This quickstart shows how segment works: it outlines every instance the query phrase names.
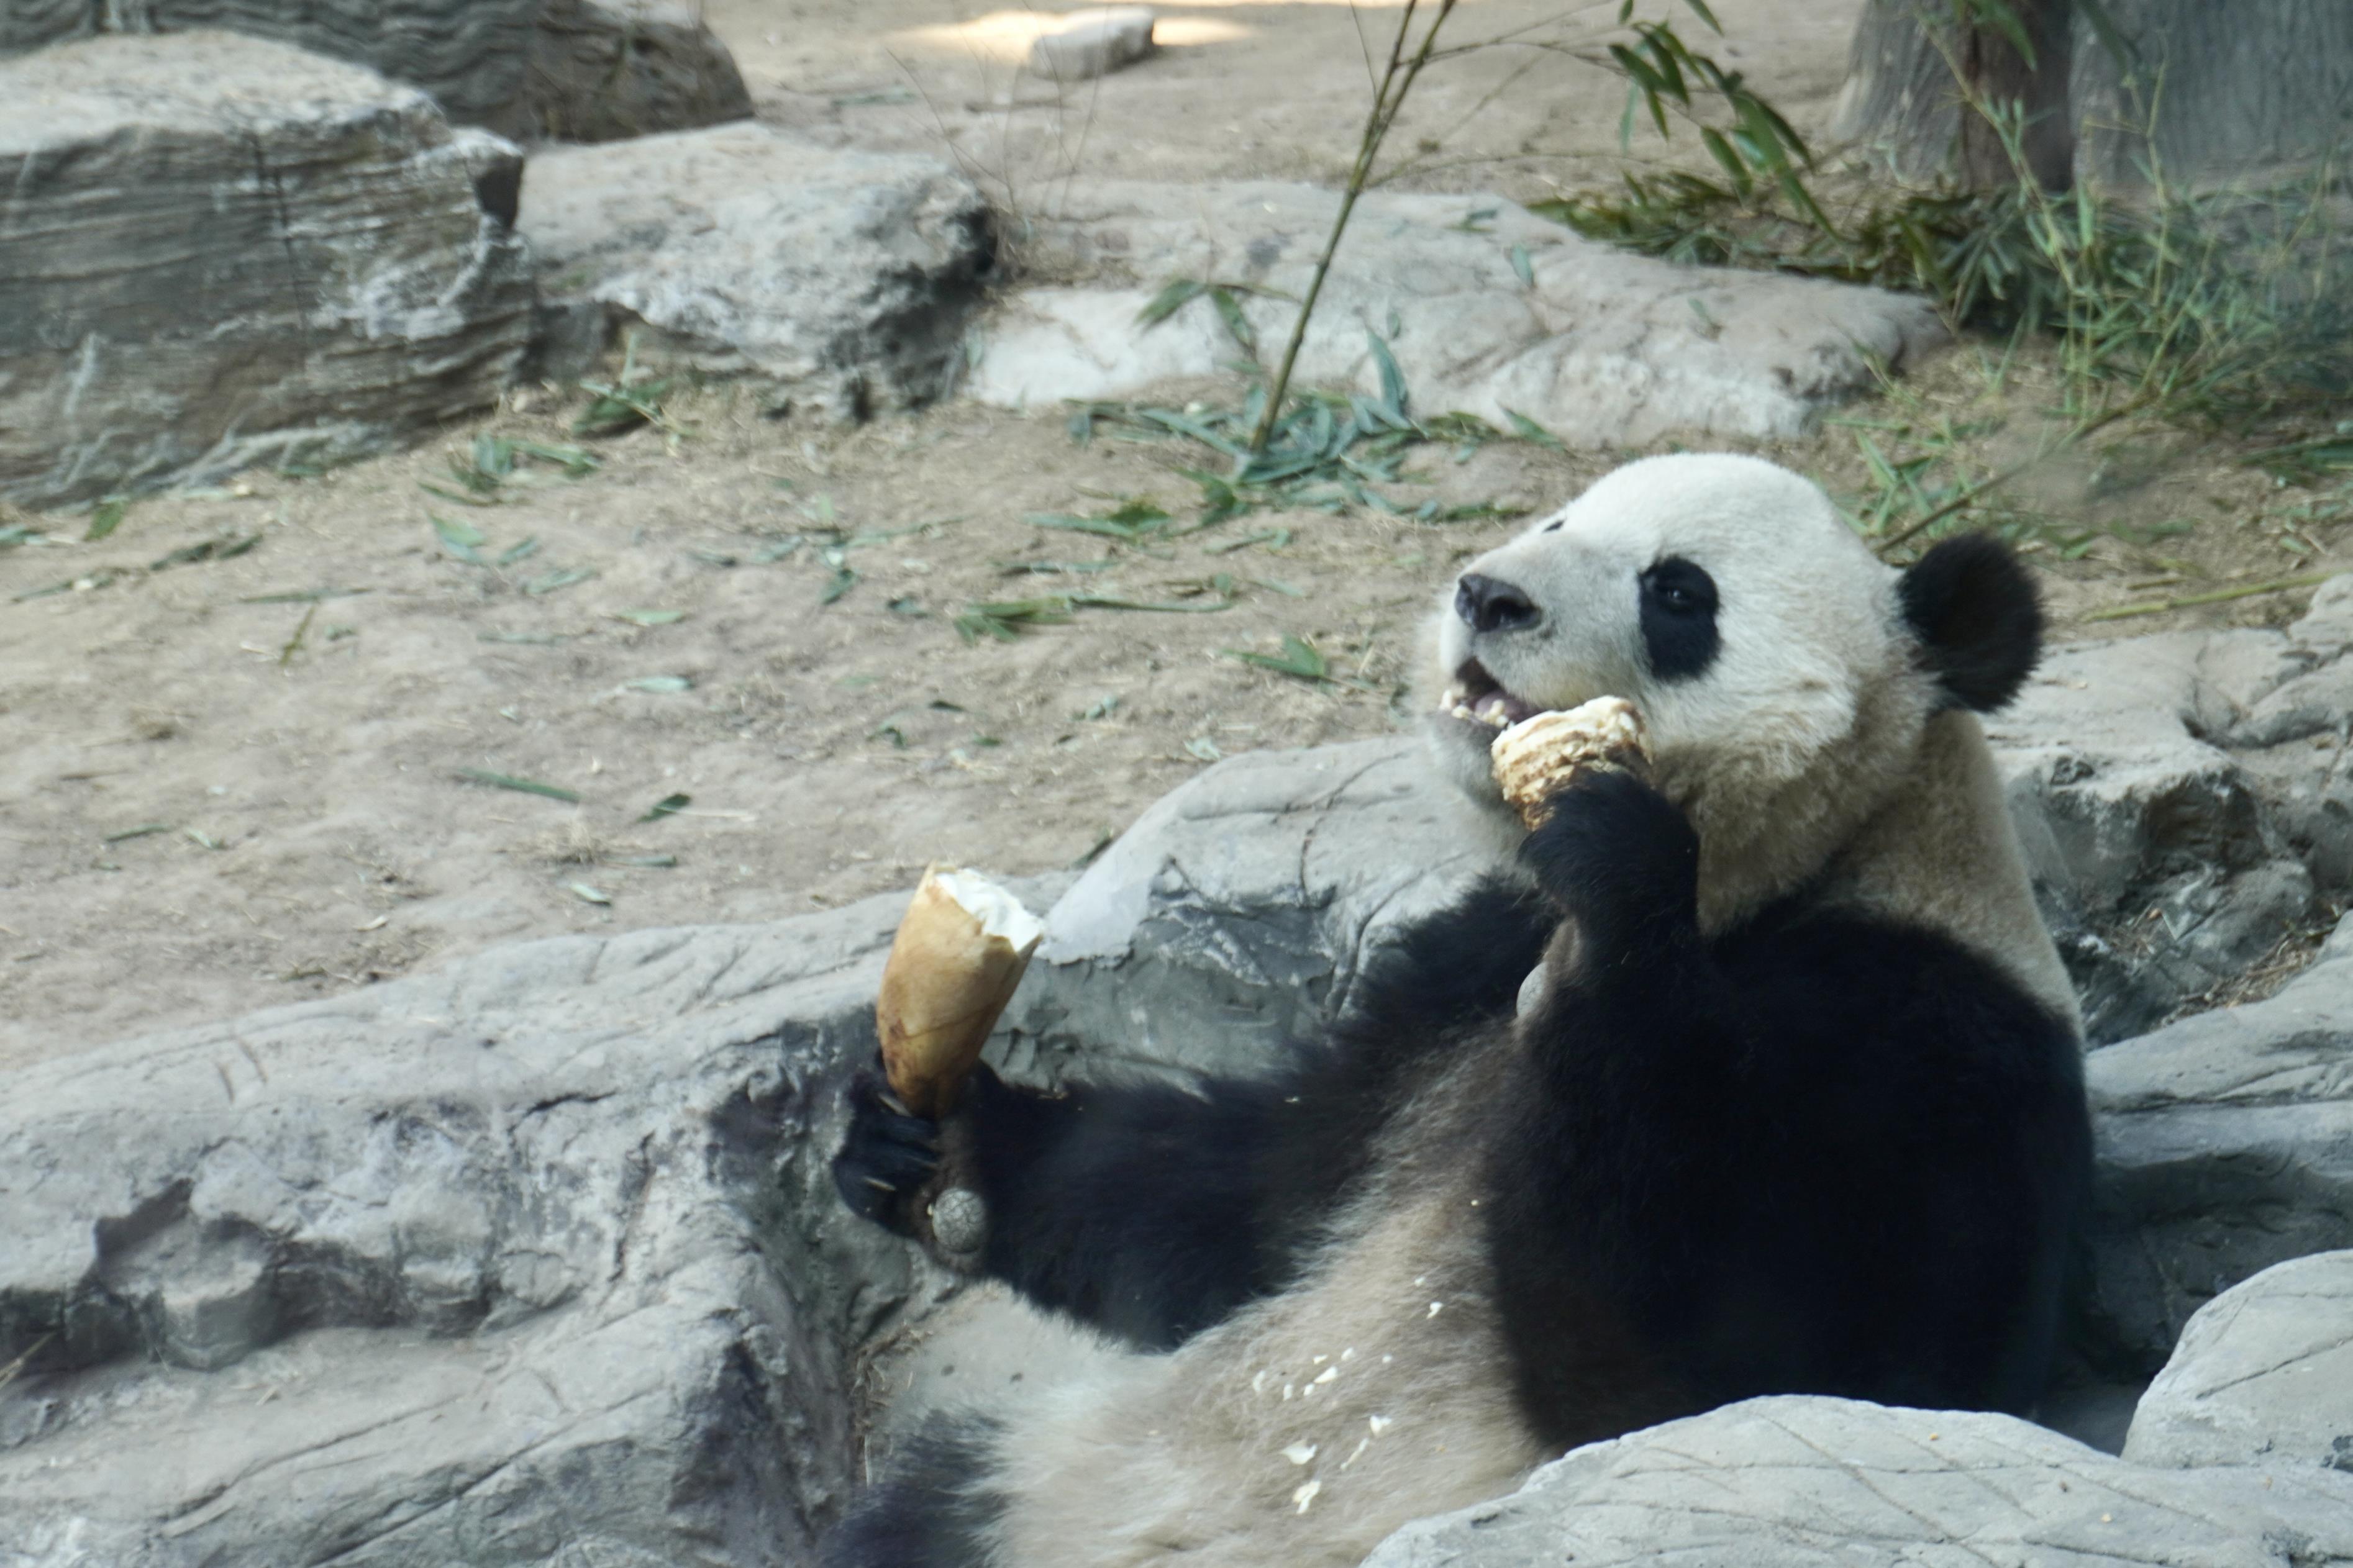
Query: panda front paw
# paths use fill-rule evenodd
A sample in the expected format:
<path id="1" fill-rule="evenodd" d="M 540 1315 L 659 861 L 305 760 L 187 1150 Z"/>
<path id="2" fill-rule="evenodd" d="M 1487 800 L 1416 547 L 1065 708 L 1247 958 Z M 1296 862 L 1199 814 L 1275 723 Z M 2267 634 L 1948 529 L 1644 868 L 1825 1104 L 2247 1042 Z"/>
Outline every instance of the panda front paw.
<path id="1" fill-rule="evenodd" d="M 849 1088 L 851 1121 L 842 1146 L 831 1164 L 835 1184 L 846 1205 L 859 1216 L 902 1235 L 913 1235 L 909 1198 L 931 1179 L 940 1163 L 938 1122 L 907 1113 L 889 1093 L 881 1075 L 871 1069 L 859 1072 Z"/>
<path id="2" fill-rule="evenodd" d="M 1550 816 L 1524 841 L 1520 855 L 1545 893 L 1576 923 L 1577 970 L 1588 973 L 1697 942 L 1698 837 L 1681 810 L 1646 782 L 1625 772 L 1599 771 L 1586 774 L 1550 798 Z"/>

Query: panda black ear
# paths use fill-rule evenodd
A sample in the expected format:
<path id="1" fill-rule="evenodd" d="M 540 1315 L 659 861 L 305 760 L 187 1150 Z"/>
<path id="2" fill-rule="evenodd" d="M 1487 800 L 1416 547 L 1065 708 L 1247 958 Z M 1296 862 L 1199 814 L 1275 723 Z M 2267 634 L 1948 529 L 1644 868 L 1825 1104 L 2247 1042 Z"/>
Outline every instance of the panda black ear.
<path id="1" fill-rule="evenodd" d="M 2028 572 L 2006 546 L 1984 533 L 1952 538 L 1936 545 L 1901 576 L 1898 589 L 1905 618 L 1921 643 L 1925 665 L 1936 677 L 1951 705 L 1982 711 L 1997 710 L 2013 699 L 2040 660 L 2043 620 L 2038 592 Z"/>

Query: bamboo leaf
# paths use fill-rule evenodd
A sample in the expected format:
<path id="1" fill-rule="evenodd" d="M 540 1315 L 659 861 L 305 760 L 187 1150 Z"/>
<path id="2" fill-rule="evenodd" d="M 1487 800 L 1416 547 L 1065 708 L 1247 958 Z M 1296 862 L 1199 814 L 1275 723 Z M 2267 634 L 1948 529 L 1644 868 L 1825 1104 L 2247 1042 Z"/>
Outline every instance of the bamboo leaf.
<path id="1" fill-rule="evenodd" d="M 1138 324 L 1147 329 L 1166 320 L 1184 306 L 1208 290 L 1208 286 L 1200 279 L 1178 277 L 1164 286 L 1138 312 L 1136 319 Z"/>

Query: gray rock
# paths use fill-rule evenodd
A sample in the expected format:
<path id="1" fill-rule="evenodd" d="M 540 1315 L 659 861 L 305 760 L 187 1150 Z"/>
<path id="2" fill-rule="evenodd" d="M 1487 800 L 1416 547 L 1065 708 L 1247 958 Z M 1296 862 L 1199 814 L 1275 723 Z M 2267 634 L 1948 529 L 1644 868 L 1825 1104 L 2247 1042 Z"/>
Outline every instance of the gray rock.
<path id="1" fill-rule="evenodd" d="M 2210 1301 L 2190 1320 L 2171 1358 L 2141 1401 L 2123 1456 L 2137 1464 L 2186 1468 L 2229 1464 L 2289 1468 L 2301 1464 L 2353 1473 L 2353 1250 L 2295 1258 L 2265 1270 Z"/>
<path id="2" fill-rule="evenodd" d="M 1943 335 L 1923 301 L 1845 285 L 1672 264 L 1592 243 L 1498 196 L 1374 194 L 1360 201 L 1311 322 L 1297 370 L 1302 384 L 1378 391 L 1367 330 L 1389 341 L 1418 413 L 1472 412 L 1501 426 L 1517 410 L 1579 447 L 1641 443 L 1672 431 L 1795 437 L 1827 406 L 1872 384 L 1871 359 L 1898 366 Z M 1250 285 L 1236 297 L 1268 356 L 1285 342 L 1336 210 L 1337 194 L 1306 185 L 1259 182 L 1184 185 L 1080 181 L 1052 216 L 1032 216 L 1023 248 L 1033 273 L 1081 281 L 1019 288 L 988 325 L 969 387 L 982 400 L 1007 406 L 1128 395 L 1166 378 L 1209 376 L 1243 352 L 1205 298 L 1146 330 L 1136 313 L 1167 282 L 1181 277 Z"/>
<path id="3" fill-rule="evenodd" d="M 95 31 L 99 23 L 98 0 L 13 0 L 0 10 L 0 57 L 86 36 Z"/>
<path id="4" fill-rule="evenodd" d="M 695 11 L 670 0 L 10 0 L 0 11 L 0 55 L 103 31 L 153 35 L 216 28 L 269 39 L 373 69 L 429 93 L 451 120 L 520 139 L 604 140 L 710 125 L 752 115 L 749 95 L 731 55 Z"/>
<path id="5" fill-rule="evenodd" d="M 2307 923 L 2316 905 L 2316 872 L 2332 888 L 2353 865 L 2353 834 L 2337 854 L 2318 841 L 2287 801 L 2315 792 L 2330 761 L 2306 745 L 2276 759 L 2232 747 L 2236 729 L 2307 662 L 2288 635 L 2262 631 L 2184 633 L 2057 650 L 2013 707 L 1988 721 L 2040 901 L 2083 999 L 2088 1037 L 2100 1044 L 2152 1027 L 2190 1000 L 2231 980 Z"/>
<path id="6" fill-rule="evenodd" d="M 530 323 L 530 279 L 520 245 L 484 204 L 516 178 L 517 152 L 484 132 L 452 130 L 427 97 L 366 71 L 261 40 L 203 32 L 168 39 L 105 36 L 0 62 L 0 164 L 15 171 L 0 195 L 0 499 L 37 507 L 222 474 L 257 461 L 325 463 L 378 450 L 490 404 L 520 359 Z"/>
<path id="7" fill-rule="evenodd" d="M 534 24 L 543 0 L 103 0 L 106 27 L 122 33 L 178 33 L 215 27 L 274 40 L 373 69 L 428 92 L 452 120 L 512 133 L 515 106 L 523 95 Z"/>
<path id="8" fill-rule="evenodd" d="M 2309 1253 L 2353 1246 L 2353 924 L 2343 925 L 2317 963 L 2268 1001 L 2195 1016 L 2146 1036 L 2095 1051 L 2086 1060 L 2087 1081 L 2096 1119 L 2099 1165 L 2094 1239 L 2094 1326 L 2101 1352 L 2151 1370 L 2162 1360 L 2194 1313 L 2215 1296 L 2272 1265 Z"/>
<path id="9" fill-rule="evenodd" d="M 1366 1568 L 1599 1568 L 1673 1562 L 1728 1568 L 1860 1568 L 1862 1564 L 2001 1564 L 2022 1568 L 2304 1568 L 2353 1561 L 2353 1477 L 2298 1467 L 2162 1471 L 2128 1464 L 2009 1416 L 1889 1408 L 1828 1398 L 1755 1400 L 1579 1449 L 1541 1470 L 1515 1495 L 1406 1526 L 1366 1559 Z"/>
<path id="10" fill-rule="evenodd" d="M 536 942 L 348 996 L 67 1058 L 10 1076 L 0 1125 L 0 1365 L 26 1359 L 0 1400 L 0 1560 L 27 1564 L 258 1562 L 750 1564 L 805 1563 L 813 1531 L 845 1495 L 852 1448 L 849 1350 L 902 1301 L 937 1288 L 906 1247 L 847 1218 L 825 1177 L 844 1064 L 871 1053 L 872 990 L 903 900 L 892 897 L 766 929 L 669 931 Z"/>
<path id="11" fill-rule="evenodd" d="M 593 142 L 713 125 L 753 116 L 749 92 L 733 57 L 693 9 L 669 0 L 546 0 L 539 11 L 529 62 L 527 89 L 521 112 L 500 117 L 509 134 L 579 142 Z"/>
<path id="12" fill-rule="evenodd" d="M 1060 83 L 1085 80 L 1106 75 L 1150 56 L 1154 49 L 1155 15 L 1149 6 L 1129 5 L 1095 8 L 1069 14 L 1055 29 L 1034 39 L 1026 66 L 1032 75 Z"/>
<path id="13" fill-rule="evenodd" d="M 1157 802 L 1090 868 L 1052 911 L 1048 936 L 1011 1015 L 1016 1033 L 1010 1065 L 1039 1081 L 1053 1081 L 1082 1054 L 1089 1073 L 1128 1064 L 1214 1073 L 1255 1070 L 1284 1039 L 1344 1008 L 1362 960 L 1397 923 L 1443 907 L 1500 860 L 1504 844 L 1494 828 L 1428 766 L 1419 740 L 1402 737 L 1301 750 L 1250 752 L 1221 763 Z"/>
<path id="14" fill-rule="evenodd" d="M 823 150 L 750 122 L 584 147 L 552 148 L 533 157 L 520 223 L 539 261 L 543 295 L 552 306 L 590 302 L 617 324 L 643 323 L 646 358 L 671 354 L 709 374 L 758 375 L 788 397 L 814 399 L 846 416 L 921 403 L 944 394 L 961 365 L 965 333 L 995 259 L 989 215 L 976 187 L 944 163 L 923 156 Z"/>

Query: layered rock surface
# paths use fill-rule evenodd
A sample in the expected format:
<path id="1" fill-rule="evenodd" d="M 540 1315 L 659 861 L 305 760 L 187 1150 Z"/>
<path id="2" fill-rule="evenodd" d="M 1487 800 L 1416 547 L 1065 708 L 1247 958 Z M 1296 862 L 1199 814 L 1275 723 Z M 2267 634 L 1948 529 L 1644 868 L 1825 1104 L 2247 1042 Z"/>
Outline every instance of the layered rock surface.
<path id="1" fill-rule="evenodd" d="M 2311 1469 L 2223 1468 L 2183 1472 L 2127 1464 L 2022 1421 L 1998 1415 L 1909 1410 L 1820 1398 L 1773 1398 L 1745 1403 L 1583 1448 L 1544 1468 L 1514 1496 L 1405 1527 L 1366 1560 L 1366 1568 L 1604 1568 L 1672 1562 L 1759 1568 L 1843 1568 L 1862 1564 L 2013 1564 L 2025 1568 L 2311 1568 L 2353 1561 L 2353 1476 Z"/>
<path id="2" fill-rule="evenodd" d="M 0 164 L 15 171 L 0 194 L 0 499 L 39 507 L 227 472 L 256 461 L 325 463 L 369 452 L 490 404 L 522 359 L 531 325 L 529 268 L 507 224 L 521 162 L 513 147 L 483 132 L 453 130 L 425 93 L 285 46 L 219 32 L 170 37 L 100 37 L 0 61 Z"/>
<path id="3" fill-rule="evenodd" d="M 2353 1250 L 2302 1257 L 2267 1269 L 2206 1303 L 2189 1321 L 2171 1359 L 2139 1403 L 2122 1456 L 2141 1464 L 2186 1468 L 2238 1464 L 2278 1468 L 2323 1468 L 2353 1475 Z"/>
<path id="4" fill-rule="evenodd" d="M 0 10 L 0 55 L 98 33 L 171 34 L 217 28 L 287 44 L 369 68 L 428 92 L 452 120 L 511 136 L 591 141 L 706 125 L 750 116 L 749 96 L 731 56 L 693 10 L 669 0 L 13 0 Z"/>
<path id="5" fill-rule="evenodd" d="M 1499 196 L 1372 194 L 1361 199 L 1323 289 L 1297 366 L 1302 384 L 1378 391 L 1368 331 L 1386 339 L 1420 415 L 1465 410 L 1502 426 L 1515 410 L 1580 447 L 1638 444 L 1672 432 L 1794 437 L 1830 405 L 1872 384 L 1873 359 L 1897 367 L 1944 335 L 1926 302 L 1869 289 L 1642 258 L 1586 239 Z M 1050 214 L 1029 216 L 1023 251 L 1031 274 L 1057 279 L 1017 289 L 987 330 L 969 388 L 983 400 L 1008 406 L 1127 395 L 1165 378 L 1212 376 L 1238 357 L 1253 357 L 1204 297 L 1145 331 L 1137 313 L 1165 286 L 1179 278 L 1226 285 L 1270 362 L 1288 337 L 1341 198 L 1318 187 L 1267 182 L 1177 185 L 1080 180 Z"/>
<path id="6" fill-rule="evenodd" d="M 849 416 L 929 401 L 952 386 L 995 255 L 990 216 L 976 187 L 941 162 L 922 156 L 827 150 L 748 122 L 587 147 L 553 148 L 533 157 L 520 222 L 535 252 L 546 306 L 576 373 L 613 331 L 642 328 L 641 347 L 671 353 L 708 374 L 754 375 L 775 386 L 778 403 L 808 398 Z"/>

